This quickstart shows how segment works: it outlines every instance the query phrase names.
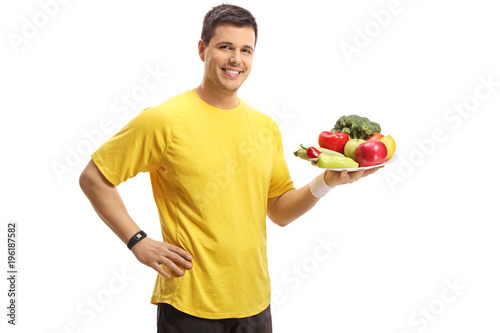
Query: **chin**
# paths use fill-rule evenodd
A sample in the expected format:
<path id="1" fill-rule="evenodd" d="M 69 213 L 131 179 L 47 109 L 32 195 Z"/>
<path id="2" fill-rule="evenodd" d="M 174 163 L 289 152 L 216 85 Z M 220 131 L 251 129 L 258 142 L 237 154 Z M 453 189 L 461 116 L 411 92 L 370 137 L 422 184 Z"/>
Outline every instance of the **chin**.
<path id="1" fill-rule="evenodd" d="M 221 86 L 222 88 L 223 89 L 230 92 L 237 92 L 241 86 L 243 84 L 238 84 L 240 85 L 223 85 Z"/>

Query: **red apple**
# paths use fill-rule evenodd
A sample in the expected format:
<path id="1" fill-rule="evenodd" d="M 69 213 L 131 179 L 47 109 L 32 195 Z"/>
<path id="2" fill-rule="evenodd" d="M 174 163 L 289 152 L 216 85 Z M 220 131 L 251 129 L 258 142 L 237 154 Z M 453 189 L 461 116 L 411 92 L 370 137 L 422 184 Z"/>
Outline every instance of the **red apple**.
<path id="1" fill-rule="evenodd" d="M 383 142 L 377 141 L 373 141 L 367 142 L 358 145 L 355 151 L 355 155 L 357 161 L 361 167 L 365 167 L 380 164 L 384 162 L 388 154 L 387 147 Z"/>

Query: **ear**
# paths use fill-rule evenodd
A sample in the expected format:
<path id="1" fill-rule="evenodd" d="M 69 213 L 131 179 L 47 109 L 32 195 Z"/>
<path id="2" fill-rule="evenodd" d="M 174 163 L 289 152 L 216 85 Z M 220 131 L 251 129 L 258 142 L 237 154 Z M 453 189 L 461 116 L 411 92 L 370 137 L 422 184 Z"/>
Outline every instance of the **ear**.
<path id="1" fill-rule="evenodd" d="M 200 39 L 199 43 L 198 41 L 198 51 L 200 58 L 204 63 L 205 60 L 205 53 L 206 47 L 203 41 L 203 40 Z"/>

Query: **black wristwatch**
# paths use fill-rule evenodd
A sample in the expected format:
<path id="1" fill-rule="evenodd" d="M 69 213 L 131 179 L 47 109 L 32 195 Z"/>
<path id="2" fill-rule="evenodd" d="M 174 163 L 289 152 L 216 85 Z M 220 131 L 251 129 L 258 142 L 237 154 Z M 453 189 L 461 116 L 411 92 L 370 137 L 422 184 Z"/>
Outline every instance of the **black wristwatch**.
<path id="1" fill-rule="evenodd" d="M 131 250 L 133 246 L 146 237 L 148 235 L 143 231 L 141 230 L 132 236 L 127 245 L 127 247 Z"/>

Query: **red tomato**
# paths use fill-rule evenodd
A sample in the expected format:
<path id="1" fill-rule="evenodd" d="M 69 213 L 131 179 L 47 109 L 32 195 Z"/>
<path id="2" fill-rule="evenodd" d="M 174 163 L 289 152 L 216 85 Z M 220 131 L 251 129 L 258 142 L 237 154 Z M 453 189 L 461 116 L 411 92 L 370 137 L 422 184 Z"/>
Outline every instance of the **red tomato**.
<path id="1" fill-rule="evenodd" d="M 384 138 L 384 135 L 380 133 L 375 133 L 377 134 L 373 134 L 367 141 L 366 139 L 366 142 L 375 141 L 379 141 L 383 136 Z"/>

